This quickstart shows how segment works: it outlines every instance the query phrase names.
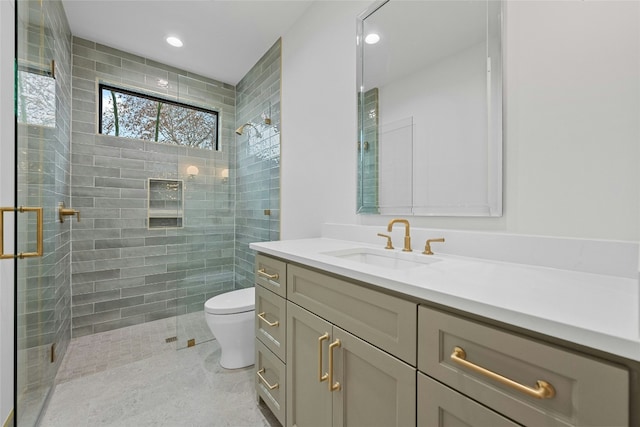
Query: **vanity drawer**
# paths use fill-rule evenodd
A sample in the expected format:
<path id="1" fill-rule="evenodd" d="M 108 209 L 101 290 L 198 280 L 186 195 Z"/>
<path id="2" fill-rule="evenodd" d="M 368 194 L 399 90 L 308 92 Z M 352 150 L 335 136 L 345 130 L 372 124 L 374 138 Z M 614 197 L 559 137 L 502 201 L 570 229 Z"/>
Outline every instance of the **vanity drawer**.
<path id="1" fill-rule="evenodd" d="M 456 427 L 462 425 L 473 427 L 519 427 L 519 425 L 478 403 L 421 373 L 418 373 L 417 404 L 418 409 L 417 422 L 417 427 L 430 427 L 434 426 L 449 427 Z"/>
<path id="2" fill-rule="evenodd" d="M 418 311 L 418 366 L 419 370 L 519 423 L 532 426 L 543 425 L 574 426 L 627 426 L 629 421 L 629 374 L 627 370 L 601 361 L 583 356 L 527 338 L 500 330 L 421 305 Z M 553 396 L 535 397 L 527 394 L 541 388 L 537 381 L 545 381 L 553 387 Z"/>
<path id="3" fill-rule="evenodd" d="M 256 378 L 256 389 L 259 396 L 263 400 L 283 426 L 285 425 L 285 419 L 286 409 L 285 405 L 286 391 L 286 371 L 285 364 L 274 355 L 260 340 L 256 339 L 256 360 L 254 369 Z"/>
<path id="4" fill-rule="evenodd" d="M 329 320 L 334 324 L 412 365 L 416 366 L 416 350 L 417 304 L 330 276 L 289 264 L 287 274 L 287 294 L 289 300 L 319 316 Z"/>
<path id="5" fill-rule="evenodd" d="M 286 272 L 287 266 L 285 262 L 268 257 L 257 253 L 255 261 L 255 267 L 256 283 L 283 297 L 286 297 L 286 280 L 287 276 Z"/>
<path id="6" fill-rule="evenodd" d="M 256 316 L 255 325 L 256 337 L 279 358 L 284 362 L 286 355 L 286 300 L 278 295 L 260 286 L 255 286 L 255 306 Z"/>

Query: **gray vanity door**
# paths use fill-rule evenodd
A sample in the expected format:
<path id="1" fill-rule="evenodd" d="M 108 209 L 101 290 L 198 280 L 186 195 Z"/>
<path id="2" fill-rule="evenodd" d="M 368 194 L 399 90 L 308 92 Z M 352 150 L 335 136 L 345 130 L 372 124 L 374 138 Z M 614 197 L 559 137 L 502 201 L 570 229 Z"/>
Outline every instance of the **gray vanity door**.
<path id="1" fill-rule="evenodd" d="M 450 427 L 515 427 L 519 425 L 442 384 L 421 373 L 418 373 L 418 427 L 429 427 L 433 426 Z"/>
<path id="2" fill-rule="evenodd" d="M 412 365 L 416 365 L 417 304 L 392 295 L 388 295 L 367 287 L 301 267 L 289 264 L 287 268 L 287 299 L 330 321 L 334 324 L 367 341 L 387 352 Z"/>
<path id="3" fill-rule="evenodd" d="M 332 324 L 288 301 L 287 306 L 287 354 L 286 379 L 287 383 L 286 406 L 287 414 L 286 421 L 288 426 L 308 427 L 313 426 L 324 427 L 331 426 L 332 420 L 332 403 L 327 380 L 319 382 L 319 361 L 322 356 L 322 374 L 326 373 L 328 368 L 327 357 L 328 346 L 331 340 Z M 324 339 L 319 346 L 319 338 L 328 333 Z"/>
<path id="4" fill-rule="evenodd" d="M 332 343 L 340 339 L 340 347 L 334 349 L 334 382 L 340 382 L 340 389 L 333 391 L 333 427 L 360 426 L 379 427 L 396 426 L 416 426 L 416 369 L 394 357 L 339 328 L 334 326 Z"/>

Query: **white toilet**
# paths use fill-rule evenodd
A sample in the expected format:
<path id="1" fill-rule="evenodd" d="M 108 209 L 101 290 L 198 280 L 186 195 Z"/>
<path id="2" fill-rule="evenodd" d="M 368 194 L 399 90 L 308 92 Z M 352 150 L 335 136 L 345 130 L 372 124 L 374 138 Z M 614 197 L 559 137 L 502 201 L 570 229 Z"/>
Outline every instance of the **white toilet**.
<path id="1" fill-rule="evenodd" d="M 232 369 L 240 368 L 252 365 L 255 361 L 255 292 L 253 287 L 229 292 L 215 296 L 205 302 L 205 317 L 210 330 L 218 341 L 221 348 L 220 364 L 223 368 Z"/>

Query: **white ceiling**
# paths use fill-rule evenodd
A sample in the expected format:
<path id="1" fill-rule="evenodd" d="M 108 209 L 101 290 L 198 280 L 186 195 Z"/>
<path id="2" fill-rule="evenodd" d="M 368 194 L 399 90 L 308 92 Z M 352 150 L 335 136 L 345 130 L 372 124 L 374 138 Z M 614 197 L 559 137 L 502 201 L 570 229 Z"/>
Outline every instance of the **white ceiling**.
<path id="1" fill-rule="evenodd" d="M 310 5 L 313 1 L 301 0 L 271 1 L 267 0 L 62 0 L 73 35 L 99 43 L 230 84 L 236 85 L 278 38 L 285 33 Z M 176 48 L 168 45 L 164 39 L 169 35 L 178 36 L 184 43 L 184 47 Z"/>

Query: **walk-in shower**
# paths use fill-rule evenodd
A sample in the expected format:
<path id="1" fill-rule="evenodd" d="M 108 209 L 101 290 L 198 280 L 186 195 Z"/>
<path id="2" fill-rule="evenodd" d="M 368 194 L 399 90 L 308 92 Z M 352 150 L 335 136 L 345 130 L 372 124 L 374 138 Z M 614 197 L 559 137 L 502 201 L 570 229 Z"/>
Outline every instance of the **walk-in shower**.
<path id="1" fill-rule="evenodd" d="M 250 242 L 279 239 L 279 100 L 279 90 L 273 90 L 274 80 L 279 82 L 280 42 L 276 43 L 236 87 L 188 73 L 71 35 L 61 1 L 16 0 L 17 45 L 19 116 L 17 127 L 17 206 L 43 207 L 43 257 L 16 260 L 17 292 L 17 348 L 16 417 L 19 426 L 35 425 L 52 388 L 58 369 L 72 338 L 167 318 L 177 319 L 166 337 L 182 348 L 203 342 L 205 300 L 227 290 L 253 286 L 253 253 L 248 246 Z M 105 83 L 215 110 L 219 113 L 219 151 L 97 134 L 97 83 Z M 35 215 L 18 216 L 18 245 L 25 252 L 36 246 L 37 230 Z M 256 123 L 261 135 L 260 149 L 251 138 L 234 133 L 241 123 Z M 66 208 L 80 213 L 81 220 L 69 217 L 62 223 L 57 210 L 61 201 Z M 33 114 L 32 101 L 55 107 L 50 113 Z M 157 86 L 159 79 L 170 84 Z M 259 125 L 270 126 L 267 133 Z"/>

